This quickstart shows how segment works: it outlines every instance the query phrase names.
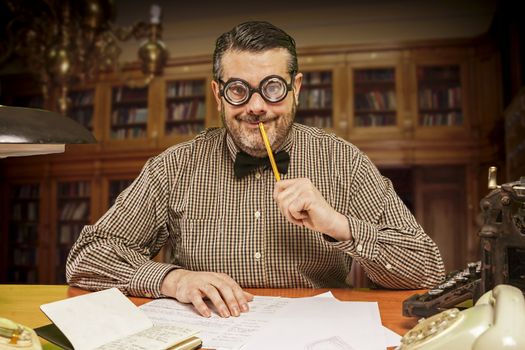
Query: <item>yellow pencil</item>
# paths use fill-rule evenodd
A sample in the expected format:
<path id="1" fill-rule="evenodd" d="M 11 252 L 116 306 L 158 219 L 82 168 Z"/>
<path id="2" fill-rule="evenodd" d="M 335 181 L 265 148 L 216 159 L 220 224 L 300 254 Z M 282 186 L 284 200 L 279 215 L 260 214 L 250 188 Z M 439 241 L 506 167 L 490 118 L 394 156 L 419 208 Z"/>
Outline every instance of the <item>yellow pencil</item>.
<path id="1" fill-rule="evenodd" d="M 276 165 L 272 150 L 268 139 L 262 122 L 259 122 L 259 126 L 260 130 L 270 161 L 274 175 L 276 179 L 276 181 L 280 181 L 280 175 Z"/>

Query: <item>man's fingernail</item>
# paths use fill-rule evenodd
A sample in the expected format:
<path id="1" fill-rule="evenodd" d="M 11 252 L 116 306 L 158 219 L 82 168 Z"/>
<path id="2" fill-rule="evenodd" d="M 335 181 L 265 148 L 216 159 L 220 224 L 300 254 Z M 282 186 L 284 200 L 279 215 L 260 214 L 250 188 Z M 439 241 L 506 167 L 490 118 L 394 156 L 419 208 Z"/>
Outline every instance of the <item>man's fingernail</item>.
<path id="1" fill-rule="evenodd" d="M 247 312 L 248 310 L 248 305 L 246 304 L 241 304 L 241 309 L 243 312 Z"/>
<path id="2" fill-rule="evenodd" d="M 232 312 L 233 316 L 239 316 L 240 312 L 238 307 L 237 306 L 233 306 L 232 308 Z"/>
<path id="3" fill-rule="evenodd" d="M 230 314 L 228 310 L 226 309 L 222 309 L 221 312 L 221 316 L 227 318 L 231 315 Z"/>

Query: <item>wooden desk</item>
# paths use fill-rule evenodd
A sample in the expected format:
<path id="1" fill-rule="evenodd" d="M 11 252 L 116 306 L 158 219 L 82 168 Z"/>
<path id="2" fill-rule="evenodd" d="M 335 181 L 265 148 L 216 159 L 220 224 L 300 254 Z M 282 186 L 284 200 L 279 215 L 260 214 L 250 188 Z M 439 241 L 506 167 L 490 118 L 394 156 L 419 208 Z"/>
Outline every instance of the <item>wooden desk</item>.
<path id="1" fill-rule="evenodd" d="M 86 291 L 62 285 L 0 285 L 0 316 L 7 318 L 33 328 L 51 323 L 39 308 L 41 304 L 47 303 L 86 293 Z M 374 301 L 378 302 L 383 325 L 402 335 L 417 324 L 417 319 L 402 317 L 402 301 L 418 291 L 361 290 L 345 289 L 331 289 L 337 299 L 347 301 Z M 312 296 L 329 291 L 330 289 L 246 289 L 256 295 L 292 297 L 301 297 Z M 140 305 L 150 300 L 145 298 L 130 298 L 136 305 Z"/>

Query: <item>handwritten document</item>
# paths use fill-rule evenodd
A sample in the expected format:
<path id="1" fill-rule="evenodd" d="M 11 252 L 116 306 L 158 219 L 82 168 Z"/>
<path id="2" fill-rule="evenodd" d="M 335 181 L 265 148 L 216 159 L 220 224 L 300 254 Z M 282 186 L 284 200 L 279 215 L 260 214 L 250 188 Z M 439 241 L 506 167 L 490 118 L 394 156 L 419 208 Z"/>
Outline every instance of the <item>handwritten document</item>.
<path id="1" fill-rule="evenodd" d="M 240 349 L 257 333 L 266 326 L 275 320 L 275 318 L 285 306 L 292 302 L 292 299 L 271 297 L 255 296 L 253 301 L 249 303 L 250 311 L 246 313 L 242 313 L 239 317 L 222 318 L 215 313 L 209 318 L 205 318 L 199 315 L 191 305 L 183 304 L 171 299 L 158 299 L 140 306 L 140 309 L 157 325 L 183 324 L 199 330 L 199 336 L 203 341 L 203 347 L 207 348 L 222 349 Z"/>

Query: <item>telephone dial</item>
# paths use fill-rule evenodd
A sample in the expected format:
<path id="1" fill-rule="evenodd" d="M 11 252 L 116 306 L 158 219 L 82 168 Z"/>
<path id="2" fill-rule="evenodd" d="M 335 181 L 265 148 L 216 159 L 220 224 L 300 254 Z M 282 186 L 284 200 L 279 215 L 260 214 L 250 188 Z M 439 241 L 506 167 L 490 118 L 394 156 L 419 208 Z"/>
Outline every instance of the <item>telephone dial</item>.
<path id="1" fill-rule="evenodd" d="M 473 307 L 460 312 L 458 308 L 453 308 L 427 318 L 422 318 L 416 326 L 402 337 L 400 346 L 396 350 L 472 350 L 525 349 L 525 300 L 521 290 L 511 285 L 501 284 L 490 291 L 481 296 Z"/>

